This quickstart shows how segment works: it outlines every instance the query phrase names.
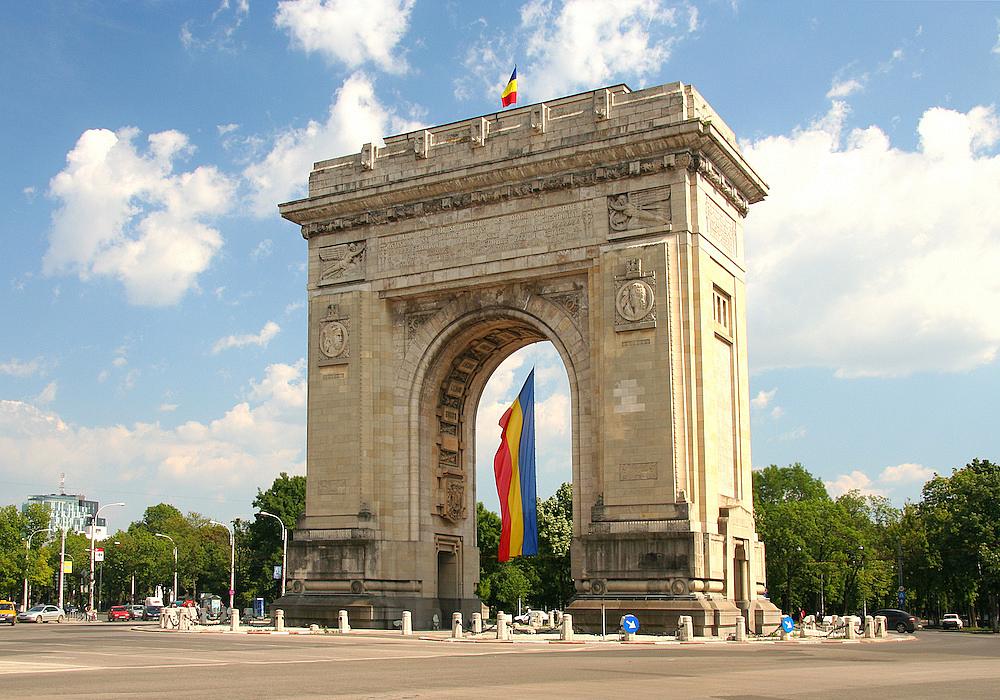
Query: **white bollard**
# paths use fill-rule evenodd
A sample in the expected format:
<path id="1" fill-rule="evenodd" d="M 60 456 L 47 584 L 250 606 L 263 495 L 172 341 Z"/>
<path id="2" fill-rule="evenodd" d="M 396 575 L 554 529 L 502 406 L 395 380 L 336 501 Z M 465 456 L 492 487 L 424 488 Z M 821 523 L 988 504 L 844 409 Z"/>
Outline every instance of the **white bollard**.
<path id="1" fill-rule="evenodd" d="M 864 638 L 869 639 L 875 639 L 875 627 L 874 618 L 869 615 L 865 617 L 864 634 Z"/>
<path id="2" fill-rule="evenodd" d="M 280 632 L 285 630 L 284 617 L 284 613 L 282 609 L 277 609 L 274 611 L 275 623 L 275 630 Z"/>
<path id="3" fill-rule="evenodd" d="M 472 630 L 474 634 L 480 634 L 482 631 L 482 617 L 481 613 L 473 613 L 472 618 Z"/>
<path id="4" fill-rule="evenodd" d="M 454 612 L 452 618 L 452 638 L 459 639 L 463 638 L 462 613 L 460 612 Z"/>
<path id="5" fill-rule="evenodd" d="M 510 635 L 505 614 L 501 610 L 497 614 L 497 640 L 509 640 Z"/>
<path id="6" fill-rule="evenodd" d="M 634 635 L 626 629 L 625 624 L 625 616 L 620 617 L 620 629 L 622 633 L 622 641 L 631 641 L 634 639 Z"/>
<path id="7" fill-rule="evenodd" d="M 884 638 L 888 637 L 887 620 L 886 616 L 875 616 L 876 638 Z"/>
<path id="8" fill-rule="evenodd" d="M 340 610 L 338 617 L 338 625 L 340 633 L 345 634 L 349 632 L 350 628 L 348 616 L 348 612 L 345 610 Z"/>
<path id="9" fill-rule="evenodd" d="M 693 622 L 691 616 L 683 615 L 679 617 L 678 624 L 677 639 L 680 641 L 690 641 L 693 636 Z"/>
<path id="10" fill-rule="evenodd" d="M 845 627 L 845 638 L 849 640 L 853 640 L 857 638 L 856 622 L 854 616 L 846 616 L 841 619 Z"/>
<path id="11" fill-rule="evenodd" d="M 402 611 L 401 630 L 401 634 L 404 636 L 411 636 L 413 632 L 412 629 L 412 615 L 410 611 Z"/>
<path id="12" fill-rule="evenodd" d="M 560 639 L 564 641 L 572 641 L 574 638 L 574 634 L 571 614 L 563 614 L 561 620 L 560 635 Z"/>
<path id="13" fill-rule="evenodd" d="M 233 608 L 230 613 L 230 632 L 240 632 L 240 614 L 238 609 Z"/>
<path id="14" fill-rule="evenodd" d="M 740 642 L 745 642 L 747 639 L 746 620 L 741 616 L 737 618 L 735 637 L 735 641 Z"/>

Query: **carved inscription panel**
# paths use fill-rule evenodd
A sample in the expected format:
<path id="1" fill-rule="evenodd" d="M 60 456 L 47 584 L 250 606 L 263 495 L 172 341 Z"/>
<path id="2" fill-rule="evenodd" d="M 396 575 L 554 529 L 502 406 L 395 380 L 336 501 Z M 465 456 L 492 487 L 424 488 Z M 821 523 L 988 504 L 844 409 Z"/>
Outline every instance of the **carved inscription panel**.
<path id="1" fill-rule="evenodd" d="M 378 265 L 380 276 L 453 267 L 465 264 L 516 257 L 531 249 L 566 249 L 592 239 L 593 221 L 591 208 L 587 202 L 574 202 L 510 215 L 457 223 L 429 229 L 382 237 L 378 241 Z"/>

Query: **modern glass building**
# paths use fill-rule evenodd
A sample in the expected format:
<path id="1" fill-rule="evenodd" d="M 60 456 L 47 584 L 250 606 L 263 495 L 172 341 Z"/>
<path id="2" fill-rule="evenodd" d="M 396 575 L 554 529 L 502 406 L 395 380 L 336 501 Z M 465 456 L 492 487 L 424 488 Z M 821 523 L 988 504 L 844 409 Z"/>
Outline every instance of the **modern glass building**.
<path id="1" fill-rule="evenodd" d="M 50 510 L 49 526 L 54 530 L 65 529 L 89 536 L 90 532 L 91 519 L 96 513 L 99 507 L 99 502 L 87 499 L 82 495 L 59 494 L 29 496 L 27 502 L 22 506 L 22 510 L 26 510 L 29 505 L 34 504 L 47 505 Z M 103 539 L 107 535 L 106 518 L 97 518 L 95 525 L 95 535 L 98 540 Z"/>

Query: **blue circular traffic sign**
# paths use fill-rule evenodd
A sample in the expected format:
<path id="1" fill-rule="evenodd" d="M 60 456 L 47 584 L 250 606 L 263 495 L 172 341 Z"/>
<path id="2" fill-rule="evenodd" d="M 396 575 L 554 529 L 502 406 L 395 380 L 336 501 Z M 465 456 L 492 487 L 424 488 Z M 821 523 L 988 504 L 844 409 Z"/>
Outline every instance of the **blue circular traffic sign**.
<path id="1" fill-rule="evenodd" d="M 791 633 L 794 629 L 794 622 L 790 616 L 784 616 L 781 621 L 781 628 L 787 633 Z"/>
<path id="2" fill-rule="evenodd" d="M 622 618 L 622 627 L 625 632 L 632 634 L 636 633 L 640 627 L 637 617 L 631 614 L 628 614 Z"/>

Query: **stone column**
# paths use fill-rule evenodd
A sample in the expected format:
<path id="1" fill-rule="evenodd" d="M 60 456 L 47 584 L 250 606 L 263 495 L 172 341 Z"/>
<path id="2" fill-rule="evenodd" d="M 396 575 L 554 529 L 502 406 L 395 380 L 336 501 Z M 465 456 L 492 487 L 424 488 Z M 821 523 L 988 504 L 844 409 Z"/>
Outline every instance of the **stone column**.
<path id="1" fill-rule="evenodd" d="M 401 634 L 404 636 L 412 636 L 412 615 L 410 611 L 402 611 L 401 628 Z"/>
<path id="2" fill-rule="evenodd" d="M 572 615 L 568 614 L 564 614 L 562 617 L 560 631 L 560 639 L 564 641 L 573 641 L 574 635 L 572 620 Z"/>
<path id="3" fill-rule="evenodd" d="M 348 616 L 348 612 L 345 610 L 340 610 L 338 617 L 338 624 L 340 633 L 345 634 L 349 632 L 350 628 Z"/>
<path id="4" fill-rule="evenodd" d="M 845 627 L 845 638 L 849 640 L 853 640 L 857 638 L 857 633 L 855 625 L 855 618 L 852 616 L 845 616 L 842 620 Z"/>
<path id="5" fill-rule="evenodd" d="M 460 612 L 454 612 L 452 618 L 452 638 L 459 639 L 463 638 L 462 613 Z"/>
<path id="6" fill-rule="evenodd" d="M 474 634 L 480 634 L 482 631 L 482 617 L 481 613 L 473 613 L 472 618 L 472 630 Z"/>
<path id="7" fill-rule="evenodd" d="M 234 608 L 230 610 L 230 632 L 240 632 L 240 614 L 238 609 Z"/>
<path id="8" fill-rule="evenodd" d="M 871 615 L 865 616 L 864 634 L 864 638 L 869 639 L 874 639 L 876 635 L 875 634 L 875 626 L 874 619 Z"/>
<path id="9" fill-rule="evenodd" d="M 280 632 L 285 630 L 284 619 L 284 611 L 281 609 L 277 609 L 274 611 L 275 625 L 275 630 Z"/>
<path id="10" fill-rule="evenodd" d="M 886 616 L 875 616 L 876 636 L 879 638 L 884 638 L 888 637 L 887 620 Z"/>

